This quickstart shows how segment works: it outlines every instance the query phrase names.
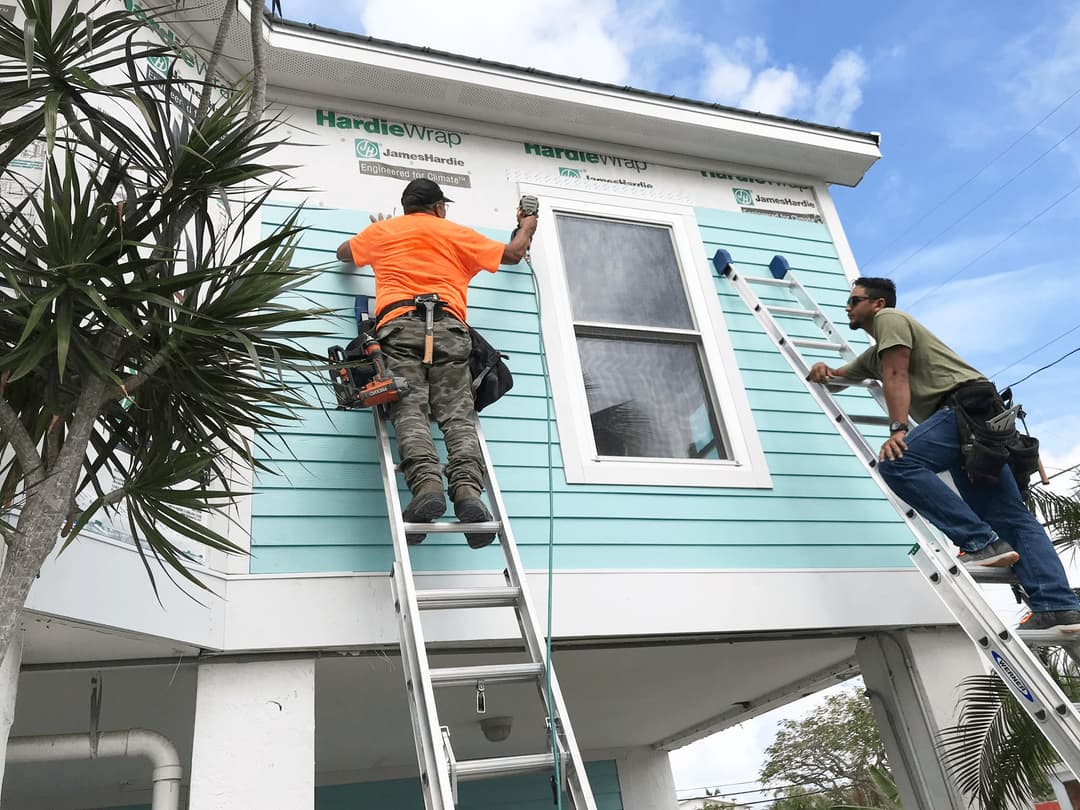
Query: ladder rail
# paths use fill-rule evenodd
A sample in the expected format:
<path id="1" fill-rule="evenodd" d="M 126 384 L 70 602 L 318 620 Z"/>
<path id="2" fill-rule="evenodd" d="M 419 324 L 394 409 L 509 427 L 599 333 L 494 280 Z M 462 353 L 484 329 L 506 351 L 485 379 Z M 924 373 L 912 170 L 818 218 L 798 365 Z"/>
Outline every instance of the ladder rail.
<path id="1" fill-rule="evenodd" d="M 373 412 L 395 559 L 391 581 L 394 598 L 402 628 L 400 646 L 406 679 L 406 689 L 412 693 L 409 702 L 414 741 L 421 770 L 421 778 L 426 810 L 454 810 L 453 792 L 445 751 L 441 745 L 443 735 L 439 723 L 429 665 L 424 645 L 424 635 L 408 549 L 387 426 L 377 407 Z"/>
<path id="2" fill-rule="evenodd" d="M 790 338 L 749 286 L 762 280 L 742 277 L 725 251 L 718 251 L 714 261 L 719 272 L 728 278 L 823 412 L 830 417 L 838 431 L 917 539 L 911 555 L 915 564 L 978 649 L 1000 675 L 1074 774 L 1080 775 L 1080 713 L 1046 671 L 1034 653 L 1012 629 L 1008 628 L 988 605 L 970 574 L 939 541 L 935 529 L 889 488 L 877 470 L 877 454 L 852 420 L 838 405 L 825 384 L 812 383 L 808 378 L 810 368 Z M 787 286 L 805 308 L 821 311 L 792 273 L 787 272 Z M 883 393 L 879 386 L 869 389 L 884 407 Z M 846 343 L 829 323 L 833 332 L 828 338 Z M 828 319 L 821 313 L 822 322 L 829 324 Z"/>
<path id="3" fill-rule="evenodd" d="M 501 597 L 495 589 L 441 589 L 421 595 L 415 586 L 406 535 L 410 531 L 425 530 L 430 533 L 461 532 L 455 524 L 406 524 L 403 519 L 386 417 L 376 410 L 374 419 L 395 558 L 392 585 L 401 631 L 401 648 L 409 698 L 410 714 L 427 810 L 453 810 L 456 805 L 458 781 L 501 774 L 528 773 L 553 769 L 553 758 L 558 751 L 566 791 L 576 810 L 597 810 L 596 805 L 559 683 L 546 655 L 545 637 L 526 582 L 526 573 L 510 526 L 502 494 L 495 479 L 491 457 L 478 417 L 473 414 L 484 467 L 484 477 L 493 520 L 470 527 L 496 531 L 505 560 L 507 585 Z M 455 759 L 448 732 L 439 725 L 435 694 L 436 687 L 474 681 L 479 673 L 488 681 L 535 679 L 542 705 L 556 721 L 555 753 L 459 762 Z M 532 664 L 434 670 L 428 660 L 421 621 L 421 609 L 448 609 L 466 607 L 500 607 L 513 606 L 522 639 Z M 551 681 L 551 706 L 547 700 L 545 673 Z"/>
<path id="4" fill-rule="evenodd" d="M 596 810 L 596 804 L 569 716 L 553 665 L 547 658 L 547 650 L 543 640 L 545 636 L 527 585 L 525 571 L 509 521 L 501 491 L 492 472 L 494 468 L 489 449 L 478 416 L 474 414 L 478 438 L 485 469 L 485 481 L 494 518 L 501 523 L 500 540 L 506 562 L 509 584 L 521 592 L 518 614 L 518 620 L 532 660 L 545 665 L 551 685 L 552 707 L 548 707 L 547 693 L 543 679 L 538 684 L 542 702 L 557 723 L 557 736 L 566 755 L 559 765 L 565 769 L 567 759 L 572 769 L 564 775 L 575 810 Z M 548 599 L 554 598 L 549 592 Z"/>

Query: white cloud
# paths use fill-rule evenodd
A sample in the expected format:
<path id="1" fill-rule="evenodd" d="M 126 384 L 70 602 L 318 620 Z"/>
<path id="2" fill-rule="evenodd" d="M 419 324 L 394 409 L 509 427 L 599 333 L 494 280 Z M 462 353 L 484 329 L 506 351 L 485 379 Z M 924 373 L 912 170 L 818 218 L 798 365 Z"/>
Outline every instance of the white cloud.
<path id="1" fill-rule="evenodd" d="M 1080 7 L 1073 6 L 1064 19 L 1052 12 L 1047 14 L 1049 21 L 1044 25 L 1017 38 L 1003 53 L 1003 68 L 1016 105 L 1022 111 L 1044 113 L 1076 90 L 1080 72 L 1080 50 L 1076 47 L 1080 39 Z"/>
<path id="2" fill-rule="evenodd" d="M 804 100 L 808 91 L 804 82 L 800 80 L 794 69 L 788 68 L 784 69 L 769 67 L 759 73 L 754 79 L 751 88 L 741 100 L 739 106 L 749 110 L 780 115 L 791 115 L 792 111 L 804 105 Z"/>
<path id="3" fill-rule="evenodd" d="M 868 70 L 863 58 L 850 49 L 839 53 L 824 76 L 817 83 L 805 72 L 791 65 L 781 66 L 769 63 L 766 43 L 762 37 L 738 38 L 732 47 L 705 46 L 706 66 L 702 74 L 701 93 L 707 99 L 753 111 L 779 115 L 811 118 L 814 122 L 848 127 L 862 100 L 862 87 L 868 77 Z"/>
<path id="4" fill-rule="evenodd" d="M 356 4 L 365 31 L 377 37 L 422 46 L 612 83 L 626 83 L 630 70 L 630 56 L 623 42 L 625 34 L 623 14 L 614 0 L 598 0 L 585 4 L 567 0 L 550 0 L 546 3 L 513 4 L 491 0 L 460 0 L 454 3 L 431 3 L 426 0 L 360 0 Z"/>
<path id="5" fill-rule="evenodd" d="M 349 16 L 359 20 L 363 32 L 380 38 L 610 83 L 693 96 L 759 112 L 811 118 L 820 123 L 847 126 L 860 103 L 868 71 L 861 57 L 852 51 L 841 51 L 820 81 L 795 66 L 770 63 L 767 43 L 762 36 L 740 36 L 720 48 L 680 20 L 675 0 L 597 0 L 584 4 L 571 0 L 551 0 L 547 3 L 516 5 L 494 0 L 461 0 L 452 4 L 433 4 L 423 0 L 352 0 L 348 5 Z"/>
<path id="6" fill-rule="evenodd" d="M 813 120 L 832 123 L 838 126 L 849 126 L 853 115 L 862 102 L 862 85 L 866 80 L 868 72 L 866 64 L 860 56 L 852 51 L 844 51 L 837 55 L 830 69 L 817 87 Z"/>

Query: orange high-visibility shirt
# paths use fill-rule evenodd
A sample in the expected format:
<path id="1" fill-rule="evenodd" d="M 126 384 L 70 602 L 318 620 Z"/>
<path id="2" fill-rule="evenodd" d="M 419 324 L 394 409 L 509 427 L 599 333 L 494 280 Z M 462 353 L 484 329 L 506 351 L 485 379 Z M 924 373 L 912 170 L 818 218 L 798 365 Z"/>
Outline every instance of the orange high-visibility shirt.
<path id="1" fill-rule="evenodd" d="M 352 256 L 356 266 L 370 265 L 373 269 L 376 283 L 376 314 L 391 303 L 428 293 L 437 293 L 452 314 L 464 320 L 467 315 L 467 288 L 472 277 L 481 270 L 496 272 L 500 264 L 505 246 L 471 229 L 427 213 L 413 213 L 373 223 L 349 240 Z M 406 306 L 388 312 L 379 325 L 410 312 Z"/>

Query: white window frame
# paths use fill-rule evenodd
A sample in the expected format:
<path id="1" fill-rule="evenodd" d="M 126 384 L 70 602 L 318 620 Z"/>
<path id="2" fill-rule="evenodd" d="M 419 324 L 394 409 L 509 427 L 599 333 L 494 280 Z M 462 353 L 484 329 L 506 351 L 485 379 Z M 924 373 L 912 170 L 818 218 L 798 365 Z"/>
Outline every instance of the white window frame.
<path id="1" fill-rule="evenodd" d="M 567 483 L 632 485 L 767 488 L 773 486 L 728 333 L 694 212 L 690 206 L 640 197 L 627 197 L 535 183 L 519 183 L 519 192 L 540 198 L 540 218 L 531 251 L 540 297 L 542 334 Z M 596 449 L 574 328 L 570 297 L 556 225 L 556 213 L 591 215 L 670 228 L 693 320 L 701 334 L 707 384 L 730 458 L 714 460 L 600 457 Z"/>

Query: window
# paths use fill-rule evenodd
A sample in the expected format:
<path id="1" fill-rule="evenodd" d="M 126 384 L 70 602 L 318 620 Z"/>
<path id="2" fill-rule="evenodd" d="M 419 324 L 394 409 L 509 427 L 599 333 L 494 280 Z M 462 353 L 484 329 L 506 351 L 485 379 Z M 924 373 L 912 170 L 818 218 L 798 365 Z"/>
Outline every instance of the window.
<path id="1" fill-rule="evenodd" d="M 532 250 L 540 287 L 544 337 L 566 471 L 570 482 L 723 486 L 769 486 L 769 479 L 723 324 L 709 268 L 690 209 L 666 203 L 531 186 L 522 190 L 541 198 L 541 220 Z"/>

